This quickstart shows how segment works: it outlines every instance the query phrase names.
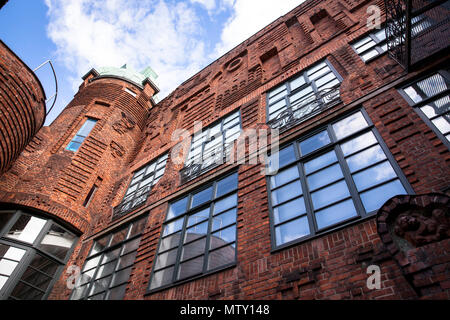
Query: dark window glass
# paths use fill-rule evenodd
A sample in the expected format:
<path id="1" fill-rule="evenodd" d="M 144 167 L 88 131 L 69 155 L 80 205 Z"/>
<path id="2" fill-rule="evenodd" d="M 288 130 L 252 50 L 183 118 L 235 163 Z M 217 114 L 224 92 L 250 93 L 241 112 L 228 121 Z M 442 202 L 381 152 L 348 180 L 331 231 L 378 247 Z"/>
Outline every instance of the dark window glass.
<path id="1" fill-rule="evenodd" d="M 94 242 L 91 252 L 82 269 L 82 272 L 71 295 L 70 300 L 86 299 L 91 300 L 119 300 L 123 299 L 130 274 L 137 254 L 137 250 L 141 239 L 141 235 L 148 217 L 144 217 L 111 234 L 102 237 Z"/>
<path id="2" fill-rule="evenodd" d="M 180 200 L 172 202 L 169 207 L 160 242 L 150 284 L 150 290 L 171 284 L 184 279 L 209 272 L 217 268 L 223 267 L 235 262 L 235 254 L 237 207 L 237 193 L 238 175 L 235 173 L 219 180 L 204 188 L 193 192 Z M 190 202 L 190 209 L 187 209 Z"/>
<path id="3" fill-rule="evenodd" d="M 385 29 L 383 29 L 373 32 L 363 38 L 356 41 L 352 43 L 354 49 L 361 57 L 363 61 L 367 61 L 373 58 L 378 56 L 387 51 L 387 47 Z"/>
<path id="4" fill-rule="evenodd" d="M 357 112 L 327 126 L 325 130 L 280 150 L 290 150 L 291 156 L 283 154 L 282 158 L 295 158 L 295 165 L 290 161 L 283 164 L 275 175 L 268 177 L 272 220 L 275 246 L 280 246 L 319 233 L 325 229 L 358 217 L 366 216 L 373 213 L 388 199 L 399 194 L 405 194 L 407 183 L 401 181 L 401 172 L 394 169 L 393 160 L 389 159 L 375 135 L 375 129 L 369 123 L 362 112 Z M 294 148 L 298 148 L 297 154 Z"/>
<path id="5" fill-rule="evenodd" d="M 414 108 L 421 117 L 434 131 L 444 143 L 450 148 L 450 76 L 447 70 L 442 70 L 437 73 L 433 74 L 425 79 L 417 81 L 409 86 L 404 87 L 401 91 L 408 101 Z"/>
<path id="6" fill-rule="evenodd" d="M 11 299 L 41 300 L 45 298 L 51 290 L 51 285 L 67 261 L 69 253 L 75 244 L 77 237 L 60 225 L 51 219 L 36 216 L 19 210 L 15 211 L 0 212 L 1 221 L 0 228 L 4 233 L 0 235 L 0 296 Z M 6 225 L 13 225 L 6 230 L 5 230 Z"/>

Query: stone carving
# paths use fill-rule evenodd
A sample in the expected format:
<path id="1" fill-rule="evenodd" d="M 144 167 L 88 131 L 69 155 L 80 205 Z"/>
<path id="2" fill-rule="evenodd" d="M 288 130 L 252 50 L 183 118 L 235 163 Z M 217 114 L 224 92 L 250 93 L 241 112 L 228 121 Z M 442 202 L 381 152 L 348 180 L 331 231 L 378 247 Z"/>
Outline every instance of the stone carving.
<path id="1" fill-rule="evenodd" d="M 125 154 L 125 149 L 119 144 L 114 141 L 113 140 L 110 144 L 111 150 L 111 154 L 112 154 L 114 158 L 121 157 Z"/>
<path id="2" fill-rule="evenodd" d="M 400 214 L 395 221 L 394 231 L 396 235 L 408 241 L 416 247 L 441 240 L 450 237 L 449 221 L 449 217 L 447 217 L 443 208 L 436 208 L 430 212 L 417 210 L 414 210 Z"/>
<path id="3" fill-rule="evenodd" d="M 121 135 L 125 133 L 127 131 L 132 130 L 135 126 L 136 123 L 134 121 L 127 117 L 127 116 L 123 111 L 122 114 L 122 119 L 116 122 L 112 125 L 112 128 Z"/>

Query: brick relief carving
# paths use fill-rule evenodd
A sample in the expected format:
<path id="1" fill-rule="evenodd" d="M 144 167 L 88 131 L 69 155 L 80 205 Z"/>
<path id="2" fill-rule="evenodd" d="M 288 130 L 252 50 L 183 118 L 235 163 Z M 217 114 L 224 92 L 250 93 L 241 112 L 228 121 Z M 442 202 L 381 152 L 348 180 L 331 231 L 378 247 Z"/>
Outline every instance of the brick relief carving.
<path id="1" fill-rule="evenodd" d="M 136 124 L 133 120 L 132 120 L 123 112 L 121 113 L 122 117 L 121 120 L 120 120 L 116 122 L 112 125 L 112 128 L 121 135 L 128 131 L 133 130 Z"/>
<path id="2" fill-rule="evenodd" d="M 123 146 L 118 143 L 114 141 L 113 140 L 110 144 L 111 152 L 114 158 L 121 157 L 123 157 L 125 153 L 125 150 Z"/>
<path id="3" fill-rule="evenodd" d="M 447 283 L 449 273 L 445 270 L 450 270 L 450 257 L 448 253 L 450 246 L 450 197 L 444 194 L 433 193 L 421 195 L 406 195 L 396 196 L 387 201 L 378 212 L 377 219 L 377 231 L 388 252 L 401 268 L 406 279 L 416 292 L 419 297 L 430 298 L 438 298 L 442 294 L 446 295 L 450 294 L 450 289 Z"/>

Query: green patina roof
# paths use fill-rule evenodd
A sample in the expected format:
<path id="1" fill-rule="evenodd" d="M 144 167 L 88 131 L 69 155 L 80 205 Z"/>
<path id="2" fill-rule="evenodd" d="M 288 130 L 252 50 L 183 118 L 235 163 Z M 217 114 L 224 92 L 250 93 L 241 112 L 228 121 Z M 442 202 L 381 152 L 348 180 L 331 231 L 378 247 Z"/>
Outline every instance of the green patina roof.
<path id="1" fill-rule="evenodd" d="M 126 64 L 119 68 L 115 67 L 101 67 L 96 70 L 100 76 L 116 76 L 121 77 L 136 83 L 143 85 L 143 83 L 148 77 L 154 84 L 158 75 L 149 67 L 145 68 L 143 71 L 139 72 L 130 67 Z"/>

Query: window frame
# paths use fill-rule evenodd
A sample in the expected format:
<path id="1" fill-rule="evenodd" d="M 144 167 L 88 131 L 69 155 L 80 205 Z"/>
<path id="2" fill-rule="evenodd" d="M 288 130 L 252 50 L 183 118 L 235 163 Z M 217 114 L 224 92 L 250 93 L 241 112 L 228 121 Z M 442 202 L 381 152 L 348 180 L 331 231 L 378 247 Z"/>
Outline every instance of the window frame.
<path id="1" fill-rule="evenodd" d="M 221 176 L 213 181 L 206 184 L 170 201 L 165 216 L 166 220 L 162 223 L 160 235 L 152 264 L 152 269 L 148 286 L 145 294 L 149 294 L 157 292 L 213 274 L 235 266 L 237 265 L 238 231 L 238 211 L 239 199 L 238 195 L 239 185 L 239 173 L 234 169 L 233 171 Z M 234 222 L 217 229 L 212 230 L 214 214 L 214 204 L 219 201 L 224 199 L 234 194 L 237 198 L 236 205 L 216 214 L 220 215 L 234 209 L 236 210 L 236 218 Z M 162 239 L 167 238 L 177 233 L 180 232 L 180 239 L 178 245 L 161 252 L 163 254 L 175 249 L 177 250 L 174 264 L 156 269 L 156 263 L 159 256 Z M 208 260 L 210 252 L 218 251 L 231 245 L 234 244 L 234 261 L 228 263 L 212 269 L 208 269 Z M 231 227 L 235 225 L 235 240 L 227 243 L 221 246 L 210 249 L 210 239 L 212 234 Z M 177 279 L 180 263 L 190 261 L 203 256 L 203 262 L 202 271 L 193 275 Z M 184 260 L 181 259 L 184 245 L 195 242 L 205 237 L 205 247 L 202 254 L 195 255 Z M 173 267 L 172 281 L 170 283 L 151 289 L 152 282 L 155 272 Z M 208 223 L 206 235 L 187 242 L 183 241 L 187 229 L 200 225 L 206 222 Z M 219 182 L 236 174 L 237 187 L 217 197 L 216 198 L 218 181 Z M 170 209 L 170 205 L 183 199 L 188 198 L 186 205 L 186 212 L 168 219 L 167 218 Z M 212 199 L 191 208 L 193 195 L 208 189 L 212 186 Z M 196 213 L 208 208 L 209 206 L 209 215 L 207 219 L 195 223 L 188 226 L 189 217 Z M 181 229 L 163 237 L 164 227 L 183 217 L 183 224 Z"/>
<path id="2" fill-rule="evenodd" d="M 4 286 L 0 289 L 0 300 L 9 299 L 17 300 L 10 295 L 21 281 L 26 285 L 34 289 L 44 293 L 40 300 L 46 300 L 51 293 L 55 284 L 59 279 L 63 271 L 79 240 L 80 236 L 52 217 L 20 209 L 13 209 L 11 210 L 1 210 L 0 214 L 11 212 L 13 213 L 9 220 L 0 230 L 0 244 L 15 247 L 26 251 L 13 271 L 8 277 L 8 279 Z M 64 260 L 39 248 L 39 244 L 45 237 L 53 225 L 55 225 L 74 236 L 73 244 L 68 250 L 64 258 Z M 7 237 L 6 234 L 14 225 L 23 214 L 46 220 L 45 223 L 32 243 L 27 242 Z M 45 291 L 21 279 L 27 268 L 31 268 L 37 272 L 51 279 Z M 30 265 L 35 256 L 41 256 L 58 265 L 53 276 L 50 275 Z M 6 257 L 1 259 L 12 260 Z"/>
<path id="3" fill-rule="evenodd" d="M 308 71 L 313 68 L 322 63 L 326 63 L 326 64 L 339 82 L 342 83 L 344 79 L 329 60 L 325 58 L 303 69 L 299 72 L 290 77 L 281 83 L 271 88 L 265 92 L 266 108 L 266 113 L 265 117 L 266 123 L 272 121 L 278 117 L 278 115 L 270 120 L 270 115 L 269 110 L 270 106 L 280 102 L 284 99 L 286 103 L 286 107 L 282 112 L 288 110 L 292 110 L 291 103 L 289 97 L 301 91 L 310 86 L 313 91 L 313 96 L 317 97 L 318 89 L 316 83 L 316 79 L 310 80 L 307 74 Z M 283 87 L 283 85 L 286 89 L 286 95 L 270 103 L 269 102 L 270 98 L 269 96 L 270 92 L 279 88 Z M 291 87 L 290 83 L 295 79 L 299 78 L 302 77 L 305 81 L 305 83 L 291 91 Z M 298 99 L 300 100 L 305 97 Z"/>
<path id="4" fill-rule="evenodd" d="M 99 119 L 92 117 L 85 117 L 85 120 L 82 125 L 78 128 L 77 132 L 73 135 L 71 139 L 68 143 L 65 149 L 74 153 L 78 151 L 86 139 L 98 123 Z M 88 121 L 94 121 L 94 124 L 87 135 L 88 136 L 83 136 L 79 134 L 79 133 L 83 127 Z M 81 143 L 77 141 L 74 142 L 79 145 L 76 150 L 70 149 L 69 148 L 69 147 L 74 141 L 76 137 L 81 137 L 82 139 Z"/>
<path id="5" fill-rule="evenodd" d="M 136 170 L 133 173 L 121 201 L 114 209 L 121 207 L 125 204 L 132 203 L 129 209 L 123 210 L 121 209 L 118 215 L 121 216 L 141 206 L 145 201 L 133 207 L 133 202 L 143 194 L 139 195 L 139 191 L 143 190 L 145 188 L 149 187 L 147 194 L 148 195 L 159 180 L 164 176 L 169 158 L 169 153 L 167 152 L 157 157 L 151 161 L 140 167 Z M 141 178 L 132 184 L 137 172 L 144 170 Z M 150 177 L 153 175 L 151 182 L 145 186 L 141 187 L 141 183 Z M 158 180 L 155 184 L 156 173 L 162 169 L 164 169 L 162 175 L 158 177 Z M 154 169 L 148 175 L 146 172 L 148 167 L 152 166 L 154 163 L 155 165 Z M 136 189 L 128 194 L 128 190 L 136 184 Z M 157 170 L 156 169 L 162 162 L 165 162 L 164 167 Z M 113 220 L 116 215 L 114 211 Z M 125 203 L 124 200 L 128 197 L 127 201 Z"/>
<path id="6" fill-rule="evenodd" d="M 271 188 L 270 175 L 266 175 L 266 179 L 269 213 L 269 218 L 271 245 L 271 252 L 276 252 L 284 249 L 324 235 L 346 227 L 353 224 L 375 216 L 378 209 L 371 212 L 366 212 L 359 194 L 373 189 L 398 179 L 408 194 L 414 194 L 414 191 L 377 129 L 371 120 L 365 109 L 360 107 L 322 125 L 300 138 L 297 138 L 280 146 L 280 150 L 293 145 L 295 159 L 284 166 L 279 168 L 278 172 L 283 169 L 295 166 L 298 170 L 299 174 L 299 179 L 302 189 L 302 194 L 288 200 L 275 204 L 278 206 L 298 198 L 304 197 L 306 213 L 295 216 L 285 220 L 277 224 L 275 223 L 274 208 L 272 201 L 272 189 L 279 189 L 297 180 L 298 179 L 291 180 L 275 188 Z M 325 188 L 341 181 L 345 181 L 347 187 L 350 195 L 319 208 L 319 211 L 348 200 L 352 200 L 356 211 L 356 216 L 345 219 L 320 229 L 318 227 L 315 218 L 315 212 L 312 205 L 311 192 L 308 187 L 306 181 L 306 177 L 336 164 L 338 164 L 342 172 L 343 177 L 312 190 L 314 192 Z M 377 165 L 387 160 L 396 174 L 396 177 L 389 179 L 366 188 L 359 192 L 351 176 Z M 278 225 L 282 225 L 303 217 L 307 217 L 310 234 L 279 245 L 276 244 L 276 234 L 275 229 Z M 378 144 L 386 156 L 386 159 L 377 161 L 366 167 L 358 169 L 351 173 L 345 159 L 353 155 L 376 146 Z M 337 139 L 331 127 L 334 124 L 359 112 L 361 112 L 368 125 L 341 139 Z M 377 144 L 372 144 L 345 156 L 342 151 L 340 145 L 368 132 L 372 132 L 377 140 Z M 300 142 L 304 141 L 325 130 L 327 132 L 331 141 L 327 144 L 303 156 L 300 155 Z M 315 159 L 331 151 L 334 151 L 338 161 L 327 165 L 306 175 L 304 169 L 304 164 L 310 160 Z"/>
<path id="7" fill-rule="evenodd" d="M 436 100 L 449 96 L 450 100 L 450 71 L 443 69 L 438 69 L 427 73 L 427 74 L 416 78 L 405 85 L 403 85 L 397 90 L 400 94 L 405 100 L 415 111 L 419 116 L 436 135 L 447 148 L 450 149 L 450 142 L 444 135 L 431 121 L 437 118 L 446 114 L 444 113 L 439 115 L 428 119 L 428 117 L 420 108 L 427 104 L 434 102 Z M 436 74 L 440 74 L 443 78 L 445 83 L 449 85 L 449 88 L 433 96 L 429 97 L 424 97 L 427 95 L 423 93 L 422 89 L 418 88 L 417 83 L 421 81 L 431 77 Z M 413 101 L 410 97 L 404 90 L 409 87 L 412 86 L 421 97 L 423 100 L 417 103 Z M 450 112 L 449 115 L 450 118 Z"/>
<path id="8" fill-rule="evenodd" d="M 387 46 L 387 38 L 385 34 L 385 40 L 380 40 L 374 35 L 382 30 L 386 31 L 386 27 L 385 25 L 380 28 L 380 29 L 376 31 L 372 31 L 372 30 L 368 32 L 354 40 L 349 43 L 351 47 L 353 50 L 365 64 L 367 64 L 380 57 L 386 54 L 387 54 L 388 50 L 389 49 L 387 49 L 383 51 L 382 47 L 385 43 Z M 369 37 L 375 42 L 375 46 L 371 47 L 360 53 L 359 54 L 356 47 L 355 49 L 355 43 L 356 43 L 362 40 L 368 37 Z M 366 60 L 364 60 L 362 56 L 366 53 L 374 48 L 378 53 L 377 55 L 370 58 Z"/>
<path id="9" fill-rule="evenodd" d="M 132 264 L 121 268 L 119 268 L 119 264 L 120 258 L 129 254 L 135 251 L 138 251 L 142 241 L 143 229 L 140 233 L 130 236 L 130 234 L 135 223 L 145 220 L 144 230 L 148 222 L 148 215 L 144 215 L 136 218 L 124 225 L 122 225 L 107 233 L 98 237 L 92 241 L 92 244 L 82 266 L 80 276 L 82 275 L 83 271 L 95 270 L 90 280 L 82 285 L 87 284 L 82 298 L 72 300 L 87 300 L 103 292 L 98 292 L 91 295 L 89 293 L 93 287 L 94 282 L 106 278 L 110 277 L 107 288 L 103 291 L 105 295 L 103 300 L 108 300 L 110 291 L 125 284 L 128 285 L 131 274 L 126 282 L 111 286 L 115 274 L 128 268 L 133 268 L 136 260 L 136 255 Z M 108 275 L 97 278 L 96 277 L 101 266 L 102 266 L 115 261 L 115 266 L 112 272 Z M 122 249 L 126 244 L 134 241 L 139 238 L 140 238 L 138 246 L 135 250 L 130 251 L 123 255 L 121 255 Z M 92 254 L 96 241 L 107 237 L 108 238 L 107 242 L 108 246 L 96 253 Z M 115 234 L 120 233 L 123 229 L 127 229 L 127 238 L 112 245 L 111 244 Z M 120 249 L 116 258 L 103 264 L 104 260 L 105 254 L 115 251 L 115 250 Z M 86 270 L 84 270 L 87 261 L 97 258 L 95 257 L 99 257 L 98 263 Z M 71 300 L 77 288 L 76 286 L 71 292 L 68 299 Z"/>
<path id="10" fill-rule="evenodd" d="M 212 141 L 210 133 L 212 128 L 216 126 L 216 125 L 220 123 L 220 131 L 218 131 L 222 133 L 222 141 L 221 146 L 223 151 L 225 151 L 224 147 L 226 138 L 225 136 L 228 129 L 224 131 L 223 128 L 225 119 L 229 117 L 236 112 L 238 114 L 240 133 L 237 138 L 233 140 L 233 142 L 237 140 L 242 132 L 243 127 L 242 124 L 242 117 L 240 107 L 234 110 L 223 116 L 219 119 L 213 122 L 204 128 L 202 128 L 201 134 L 204 134 L 206 130 L 208 132 L 205 141 L 201 142 L 201 152 L 198 154 L 202 154 L 201 159 L 203 161 L 203 154 L 205 150 L 205 145 Z M 196 137 L 199 131 L 194 133 L 191 138 L 189 149 L 186 156 L 185 156 L 183 169 L 193 165 L 198 164 L 197 162 L 193 161 L 189 163 L 190 155 L 192 148 L 194 138 Z M 216 166 L 211 165 L 200 169 L 201 173 L 207 172 L 210 169 Z M 201 162 L 200 164 L 201 166 L 204 162 Z M 224 152 L 224 158 L 226 155 Z"/>

